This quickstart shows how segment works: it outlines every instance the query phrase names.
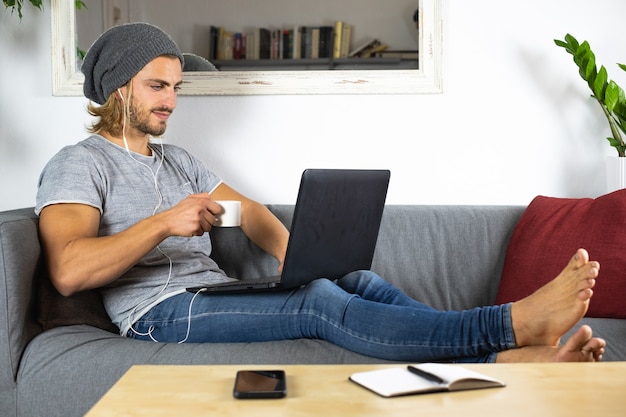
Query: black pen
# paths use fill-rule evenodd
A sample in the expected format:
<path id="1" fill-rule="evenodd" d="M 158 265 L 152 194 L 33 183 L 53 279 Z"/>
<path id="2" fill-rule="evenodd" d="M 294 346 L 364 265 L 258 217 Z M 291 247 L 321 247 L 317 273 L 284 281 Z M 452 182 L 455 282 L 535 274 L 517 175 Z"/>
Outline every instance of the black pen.
<path id="1" fill-rule="evenodd" d="M 407 368 L 410 372 L 415 374 L 431 382 L 438 384 L 443 384 L 445 381 L 436 375 L 425 371 L 416 367 L 415 367 L 411 365 L 407 366 Z"/>

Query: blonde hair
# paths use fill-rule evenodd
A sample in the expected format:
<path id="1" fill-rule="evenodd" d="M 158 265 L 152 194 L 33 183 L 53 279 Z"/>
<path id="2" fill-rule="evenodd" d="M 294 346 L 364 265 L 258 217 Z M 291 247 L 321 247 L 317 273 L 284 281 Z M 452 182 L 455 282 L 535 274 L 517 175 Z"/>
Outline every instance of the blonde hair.
<path id="1" fill-rule="evenodd" d="M 91 133 L 107 132 L 114 136 L 119 136 L 123 135 L 124 117 L 128 114 L 132 92 L 131 82 L 128 83 L 128 96 L 126 100 L 119 100 L 117 96 L 118 92 L 117 90 L 112 93 L 104 104 L 100 106 L 96 105 L 94 102 L 90 101 L 86 109 L 90 115 L 99 118 L 86 129 Z"/>

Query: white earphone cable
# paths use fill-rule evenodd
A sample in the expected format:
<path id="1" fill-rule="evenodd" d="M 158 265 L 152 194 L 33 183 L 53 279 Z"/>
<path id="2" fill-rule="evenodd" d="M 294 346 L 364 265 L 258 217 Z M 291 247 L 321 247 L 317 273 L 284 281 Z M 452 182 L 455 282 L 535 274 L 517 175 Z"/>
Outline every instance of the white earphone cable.
<path id="1" fill-rule="evenodd" d="M 158 185 L 158 174 L 164 162 L 164 150 L 163 141 L 160 142 L 161 150 L 161 160 L 155 172 L 150 166 L 136 159 L 131 153 L 126 136 L 126 122 L 129 111 L 130 101 L 126 102 L 120 89 L 117 89 L 123 104 L 123 115 L 122 136 L 126 151 L 130 158 L 134 161 L 148 169 L 152 175 L 154 181 L 154 185 L 158 200 L 152 214 L 156 214 L 163 201 L 163 198 Z M 127 319 L 129 324 L 129 328 L 138 335 L 147 336 L 154 342 L 158 342 L 152 335 L 155 326 L 150 326 L 147 332 L 143 333 L 136 330 L 133 326 L 135 321 L 134 316 L 139 308 L 150 300 L 157 299 L 161 296 L 169 285 L 172 277 L 173 263 L 172 259 L 161 248 L 159 244 L 155 247 L 160 253 L 168 259 L 169 265 L 169 270 L 166 282 L 156 296 L 147 298 L 136 305 L 129 314 Z M 198 294 L 197 292 L 192 299 L 189 306 L 189 314 L 186 337 L 177 343 L 184 343 L 189 337 L 191 321 L 191 310 L 193 302 Z"/>

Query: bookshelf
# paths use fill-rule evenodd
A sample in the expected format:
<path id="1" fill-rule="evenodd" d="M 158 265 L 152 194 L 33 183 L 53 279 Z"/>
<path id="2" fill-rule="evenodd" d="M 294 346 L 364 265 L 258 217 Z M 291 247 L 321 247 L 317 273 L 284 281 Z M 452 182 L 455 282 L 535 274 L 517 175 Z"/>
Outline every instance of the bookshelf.
<path id="1" fill-rule="evenodd" d="M 418 59 L 387 58 L 375 58 L 343 58 L 293 59 L 273 60 L 269 59 L 257 60 L 251 60 L 247 59 L 239 60 L 214 60 L 213 64 L 221 71 L 295 71 L 350 70 L 382 70 L 386 69 L 405 70 L 418 70 Z"/>
<path id="2" fill-rule="evenodd" d="M 365 42 L 355 47 L 352 40 L 353 25 L 343 21 L 336 21 L 333 25 L 307 26 L 295 25 L 278 29 L 264 27 L 247 29 L 241 32 L 234 32 L 224 27 L 211 26 L 209 33 L 209 43 L 207 59 L 221 71 L 291 71 L 354 70 L 419 69 L 417 44 L 412 50 L 397 51 L 398 55 L 386 54 L 390 49 L 386 41 L 371 37 Z M 413 30 L 417 37 L 417 29 Z"/>
<path id="3" fill-rule="evenodd" d="M 404 59 L 377 58 L 369 63 L 367 68 L 357 70 L 356 65 L 365 62 L 349 59 L 301 60 L 297 63 L 285 62 L 280 63 L 254 62 L 246 63 L 216 62 L 223 67 L 218 72 L 185 72 L 182 95 L 249 95 L 282 94 L 429 94 L 442 92 L 442 0 L 419 0 L 420 19 L 419 44 L 420 53 L 419 62 Z M 53 96 L 82 96 L 82 75 L 76 68 L 76 24 L 76 14 L 72 0 L 51 0 Z M 151 22 L 162 27 L 174 36 L 173 32 L 160 22 Z M 167 16 L 170 21 L 179 20 L 177 16 Z M 276 0 L 268 0 L 270 4 Z M 180 47 L 185 51 L 189 49 Z"/>

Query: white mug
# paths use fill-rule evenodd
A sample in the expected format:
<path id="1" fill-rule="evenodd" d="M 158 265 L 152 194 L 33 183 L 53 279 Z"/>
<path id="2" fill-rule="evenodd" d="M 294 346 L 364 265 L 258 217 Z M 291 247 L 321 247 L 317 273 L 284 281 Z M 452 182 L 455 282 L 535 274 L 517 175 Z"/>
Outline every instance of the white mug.
<path id="1" fill-rule="evenodd" d="M 241 225 L 241 202 L 236 200 L 217 200 L 216 203 L 222 207 L 222 212 L 216 215 L 216 223 L 213 225 L 216 227 L 236 227 Z"/>

